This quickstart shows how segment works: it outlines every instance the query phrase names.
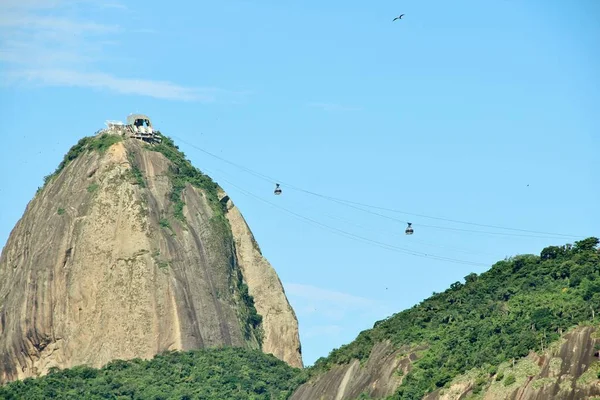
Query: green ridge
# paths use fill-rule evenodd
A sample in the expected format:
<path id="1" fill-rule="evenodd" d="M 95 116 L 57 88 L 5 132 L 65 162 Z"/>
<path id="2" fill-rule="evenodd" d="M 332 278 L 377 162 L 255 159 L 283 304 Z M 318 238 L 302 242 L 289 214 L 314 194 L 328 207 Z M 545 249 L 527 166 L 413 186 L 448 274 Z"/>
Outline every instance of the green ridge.
<path id="1" fill-rule="evenodd" d="M 526 356 L 530 350 L 537 350 L 560 337 L 559 333 L 581 322 L 591 321 L 594 308 L 596 321 L 600 310 L 600 255 L 597 238 L 589 238 L 578 242 L 573 246 L 549 246 L 538 255 L 521 255 L 498 262 L 488 271 L 480 275 L 468 274 L 465 283 L 457 282 L 444 292 L 433 296 L 413 307 L 374 324 L 374 328 L 360 333 L 355 341 L 331 352 L 328 357 L 319 359 L 310 370 L 311 375 L 323 373 L 336 364 L 344 364 L 355 358 L 362 360 L 367 359 L 374 344 L 388 339 L 396 345 L 424 343 L 430 346 L 414 364 L 414 368 L 407 374 L 394 399 L 420 399 L 427 393 L 444 386 L 454 378 L 473 368 L 500 364 L 511 359 Z"/>

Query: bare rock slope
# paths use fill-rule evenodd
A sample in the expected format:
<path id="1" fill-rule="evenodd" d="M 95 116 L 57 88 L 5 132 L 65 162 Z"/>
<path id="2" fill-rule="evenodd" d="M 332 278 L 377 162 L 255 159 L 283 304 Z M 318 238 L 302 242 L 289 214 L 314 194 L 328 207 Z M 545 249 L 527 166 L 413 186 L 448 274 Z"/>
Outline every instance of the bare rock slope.
<path id="1" fill-rule="evenodd" d="M 600 398 L 600 356 L 599 349 L 600 339 L 595 327 L 581 325 L 566 334 L 542 353 L 532 352 L 526 357 L 513 363 L 505 363 L 497 367 L 497 372 L 490 376 L 487 369 L 475 369 L 454 379 L 446 388 L 437 390 L 425 396 L 422 400 L 464 400 L 468 399 L 489 400 L 595 400 Z M 362 398 L 377 399 L 394 398 L 393 395 L 423 348 L 408 349 L 395 349 L 388 343 L 378 343 L 374 347 L 367 361 L 362 365 L 356 359 L 345 365 L 337 365 L 323 374 L 315 376 L 296 390 L 289 400 L 354 400 Z"/>
<path id="2" fill-rule="evenodd" d="M 395 348 L 390 342 L 379 342 L 374 346 L 367 361 L 363 364 L 357 359 L 352 360 L 349 364 L 335 366 L 325 373 L 314 378 L 299 387 L 290 398 L 290 400 L 346 400 L 357 399 L 361 396 L 371 399 L 382 399 L 394 394 L 397 388 L 401 384 L 403 376 L 410 370 L 412 362 L 417 359 L 417 353 L 422 347 L 411 349 L 405 346 L 399 349 Z"/>
<path id="3" fill-rule="evenodd" d="M 254 300 L 256 309 L 263 319 L 263 351 L 270 353 L 296 367 L 302 367 L 302 362 L 297 320 L 294 312 L 287 300 L 280 279 L 271 265 L 262 255 L 259 247 L 251 231 L 239 210 L 224 192 L 220 191 L 220 201 L 226 205 L 227 209 L 226 215 L 232 230 L 235 245 L 238 264 L 241 268 L 244 278 L 247 282 Z"/>
<path id="4" fill-rule="evenodd" d="M 44 374 L 52 367 L 64 368 L 82 364 L 98 367 L 114 359 L 149 358 L 164 350 L 185 350 L 222 345 L 261 348 L 295 367 L 302 366 L 297 320 L 275 271 L 261 254 L 244 219 L 229 199 L 216 184 L 193 168 L 169 139 L 158 145 L 146 145 L 139 141 L 110 135 L 85 138 L 73 147 L 57 171 L 29 204 L 11 234 L 0 258 L 0 382 Z"/>

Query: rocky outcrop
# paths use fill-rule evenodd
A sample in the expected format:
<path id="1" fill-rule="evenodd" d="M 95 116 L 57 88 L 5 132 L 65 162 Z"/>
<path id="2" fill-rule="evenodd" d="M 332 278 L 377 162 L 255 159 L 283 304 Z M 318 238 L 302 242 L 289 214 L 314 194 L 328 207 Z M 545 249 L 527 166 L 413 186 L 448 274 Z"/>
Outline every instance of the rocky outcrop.
<path id="1" fill-rule="evenodd" d="M 298 388 L 289 399 L 292 400 L 353 400 L 364 394 L 374 399 L 384 398 L 393 394 L 401 383 L 404 376 L 410 371 L 412 363 L 417 359 L 419 351 L 424 350 L 424 346 L 412 349 L 405 347 L 396 350 L 390 342 L 381 342 L 374 346 L 367 361 L 362 366 L 359 360 L 352 360 L 349 364 L 333 366 L 329 371 L 310 380 Z"/>
<path id="2" fill-rule="evenodd" d="M 235 240 L 237 261 L 242 271 L 249 288 L 249 293 L 254 299 L 257 311 L 263 318 L 263 334 L 262 351 L 270 353 L 294 367 L 303 367 L 300 342 L 296 316 L 287 299 L 281 281 L 270 263 L 264 258 L 256 241 L 245 220 L 239 210 L 225 193 L 221 191 L 219 201 L 226 202 L 227 210 L 227 217 Z"/>
<path id="3" fill-rule="evenodd" d="M 595 336 L 593 327 L 578 327 L 564 336 L 560 341 L 553 344 L 550 349 L 542 354 L 533 353 L 513 365 L 508 363 L 498 367 L 498 372 L 482 382 L 480 373 L 473 371 L 454 380 L 449 388 L 436 391 L 427 396 L 423 400 L 462 400 L 473 394 L 477 394 L 479 399 L 488 400 L 589 400 L 600 396 L 600 380 L 597 376 L 600 372 L 600 361 L 595 345 L 600 342 Z"/>
<path id="4" fill-rule="evenodd" d="M 127 139 L 100 151 L 86 150 L 73 160 L 34 197 L 11 233 L 0 259 L 0 382 L 44 374 L 52 367 L 65 368 L 82 364 L 98 367 L 114 359 L 149 358 L 164 350 L 185 350 L 223 345 L 262 348 L 294 366 L 301 366 L 297 321 L 275 272 L 254 246 L 247 244 L 252 236 L 237 209 L 230 208 L 231 227 L 217 212 L 207 191 L 185 182 L 180 194 L 183 200 L 182 219 L 174 218 L 173 184 L 170 169 L 173 165 L 163 154 L 145 149 L 142 143 L 134 139 Z M 249 327 L 248 320 L 254 306 L 263 315 L 263 324 Z M 246 283 L 251 294 L 256 296 L 254 305 L 242 291 Z"/>

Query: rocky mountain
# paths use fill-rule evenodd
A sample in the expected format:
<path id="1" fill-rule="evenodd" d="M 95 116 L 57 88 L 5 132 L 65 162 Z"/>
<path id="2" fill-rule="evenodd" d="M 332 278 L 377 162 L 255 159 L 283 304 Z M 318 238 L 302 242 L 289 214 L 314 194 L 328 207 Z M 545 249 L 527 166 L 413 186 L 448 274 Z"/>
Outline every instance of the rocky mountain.
<path id="1" fill-rule="evenodd" d="M 39 190 L 12 231 L 0 257 L 0 382 L 46 374 L 51 367 L 65 368 L 84 364 L 97 368 L 115 359 L 150 358 L 164 350 L 186 350 L 219 346 L 236 346 L 258 349 L 272 354 L 294 367 L 302 366 L 297 320 L 275 271 L 262 254 L 242 215 L 222 189 L 208 177 L 194 168 L 167 136 L 158 144 L 148 144 L 136 139 L 103 132 L 95 136 L 82 139 L 68 153 L 54 174 L 46 177 L 44 187 Z"/>
<path id="2" fill-rule="evenodd" d="M 487 273 L 466 275 L 464 283 L 456 282 L 445 292 L 436 294 L 412 308 L 375 323 L 373 328 L 360 333 L 355 341 L 331 352 L 329 356 L 318 360 L 309 370 L 310 379 L 293 393 L 291 400 L 418 399 L 431 400 L 494 399 L 544 400 L 561 399 L 579 400 L 600 398 L 600 339 L 596 332 L 600 310 L 600 262 L 599 239 L 591 237 L 568 245 L 547 247 L 538 255 L 521 255 L 498 262 Z"/>

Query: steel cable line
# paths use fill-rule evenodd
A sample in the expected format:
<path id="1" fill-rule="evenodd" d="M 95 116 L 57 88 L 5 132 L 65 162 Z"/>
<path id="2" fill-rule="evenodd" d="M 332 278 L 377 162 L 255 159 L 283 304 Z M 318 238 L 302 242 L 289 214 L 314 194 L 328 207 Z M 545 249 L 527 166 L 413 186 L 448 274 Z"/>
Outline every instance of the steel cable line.
<path id="1" fill-rule="evenodd" d="M 311 218 L 302 215 L 264 199 L 238 186 L 226 179 L 222 178 L 220 180 L 224 181 L 242 193 L 283 211 L 303 220 L 332 232 L 364 243 L 368 243 L 386 249 L 423 258 L 427 258 L 467 265 L 482 267 L 487 266 L 484 264 L 470 261 L 451 258 L 412 250 L 388 244 L 367 238 L 321 223 Z M 214 175 L 214 173 L 205 168 L 206 171 Z"/>
<path id="2" fill-rule="evenodd" d="M 278 206 L 251 193 L 246 191 L 226 180 L 225 181 L 241 192 L 268 204 L 274 207 L 282 210 L 301 219 L 320 227 L 324 228 L 331 232 L 339 234 L 346 237 L 360 241 L 360 242 L 372 244 L 382 248 L 394 251 L 419 257 L 427 258 L 475 266 L 485 266 L 484 264 L 463 260 L 456 259 L 412 250 L 391 245 L 363 237 L 319 222 L 315 220 L 289 210 L 283 207 Z"/>
<path id="3" fill-rule="evenodd" d="M 558 238 L 555 236 L 579 238 L 583 238 L 583 236 L 579 236 L 567 234 L 561 234 L 538 231 L 504 227 L 499 226 L 475 223 L 468 222 L 439 217 L 428 216 L 423 214 L 411 213 L 393 209 L 366 204 L 324 195 L 293 186 L 282 182 L 291 189 L 303 192 L 335 202 L 368 213 L 400 222 L 408 223 L 408 221 L 395 218 L 358 207 L 358 205 L 381 210 L 433 219 L 457 223 L 500 229 L 510 230 L 522 232 L 539 233 L 545 236 L 535 235 L 528 235 L 508 233 L 456 228 L 434 225 L 429 225 L 420 223 L 419 226 L 437 229 L 453 230 L 457 231 L 510 236 L 521 237 L 544 238 Z"/>
<path id="4" fill-rule="evenodd" d="M 518 234 L 499 232 L 494 232 L 457 228 L 440 226 L 434 225 L 422 224 L 418 224 L 419 227 L 426 227 L 436 229 L 455 231 L 465 232 L 469 232 L 481 234 L 496 235 L 518 237 L 545 238 L 554 238 L 556 237 L 548 236 L 532 235 Z M 330 200 L 337 203 L 374 215 L 387 219 L 395 221 L 405 223 L 410 222 L 396 218 L 383 214 L 368 210 L 349 204 L 344 203 L 344 201 L 331 198 Z"/>
<path id="5" fill-rule="evenodd" d="M 397 231 L 393 231 L 388 229 L 382 229 L 378 228 L 366 227 L 353 221 L 337 216 L 332 215 L 327 213 L 321 213 L 329 218 L 341 221 L 351 225 L 353 225 L 364 230 L 367 230 L 379 232 L 385 231 L 389 234 L 396 236 L 405 236 Z M 419 243 L 424 245 L 429 246 L 440 248 L 473 255 L 482 255 L 486 256 L 497 257 L 489 253 L 477 252 L 473 251 L 450 246 L 444 246 L 423 241 L 417 239 L 411 238 L 411 243 Z M 231 177 L 231 175 L 217 168 L 218 173 Z M 218 175 L 206 169 L 204 169 L 208 172 L 216 176 Z M 227 181 L 227 182 L 232 184 L 231 181 Z"/>
<path id="6" fill-rule="evenodd" d="M 301 188 L 294 187 L 284 182 L 281 182 L 291 189 L 303 192 L 345 205 L 349 206 L 352 204 L 391 212 L 398 213 L 451 222 L 491 228 L 517 231 L 521 232 L 538 233 L 546 236 L 534 235 L 526 235 L 507 233 L 464 229 L 421 224 L 418 226 L 428 227 L 438 229 L 444 229 L 468 232 L 524 237 L 547 238 L 565 237 L 580 238 L 584 236 L 579 236 L 567 234 L 561 234 L 505 227 L 483 224 L 462 221 L 439 217 L 428 216 L 423 214 L 411 213 L 393 209 L 371 205 L 314 193 Z M 387 217 L 402 222 L 409 222 L 389 217 L 382 214 L 374 213 L 376 215 Z M 365 212 L 371 212 L 364 209 L 353 207 Z"/>
<path id="7" fill-rule="evenodd" d="M 476 255 L 492 256 L 497 257 L 489 253 L 479 252 L 463 249 L 457 247 L 449 246 L 445 246 L 428 242 L 413 238 L 411 238 L 410 241 L 412 243 L 416 243 L 439 248 L 467 254 Z M 324 214 L 330 218 L 339 220 L 365 230 L 380 232 L 384 231 L 388 234 L 400 237 L 401 236 L 405 236 L 404 234 L 397 231 L 393 231 L 388 229 L 375 228 L 362 225 L 341 217 Z"/>
<path id="8" fill-rule="evenodd" d="M 199 147 L 177 136 L 172 137 L 212 157 L 234 166 L 270 183 L 279 182 L 289 188 L 294 190 L 315 196 L 366 212 L 400 222 L 406 223 L 409 222 L 360 208 L 352 205 L 359 205 L 366 207 L 392 212 L 451 222 L 491 228 L 523 232 L 543 234 L 547 236 L 514 234 L 510 233 L 494 232 L 445 227 L 440 226 L 419 224 L 419 226 L 440 229 L 497 235 L 539 238 L 563 238 L 567 237 L 578 238 L 583 238 L 584 236 L 554 233 L 505 227 L 494 225 L 483 224 L 457 220 L 439 217 L 435 217 L 422 214 L 413 213 L 356 202 L 324 195 L 297 187 L 291 184 L 252 170 L 248 168 L 228 160 Z"/>

